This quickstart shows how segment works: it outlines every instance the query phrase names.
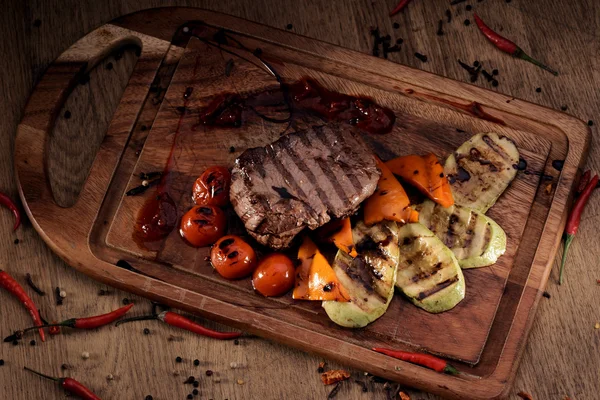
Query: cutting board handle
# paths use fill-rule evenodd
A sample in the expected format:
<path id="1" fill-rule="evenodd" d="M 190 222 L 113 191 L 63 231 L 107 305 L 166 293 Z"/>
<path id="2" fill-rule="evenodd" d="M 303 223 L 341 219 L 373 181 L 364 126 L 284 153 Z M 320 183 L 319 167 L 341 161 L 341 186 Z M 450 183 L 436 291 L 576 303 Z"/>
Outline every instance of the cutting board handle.
<path id="1" fill-rule="evenodd" d="M 26 211 L 37 230 L 43 235 L 40 226 L 45 222 L 44 215 L 52 216 L 53 220 L 78 220 L 78 230 L 70 232 L 65 223 L 65 236 L 80 235 L 86 237 L 94 222 L 95 215 L 84 210 L 98 209 L 136 121 L 141 107 L 156 73 L 170 46 L 169 42 L 111 24 L 107 24 L 91 32 L 71 46 L 52 63 L 34 90 L 26 107 L 24 116 L 18 127 L 15 143 L 15 169 L 20 195 Z M 86 181 L 75 204 L 69 208 L 60 207 L 54 199 L 48 179 L 46 164 L 48 138 L 52 131 L 58 114 L 75 86 L 94 68 L 112 52 L 129 45 L 139 46 L 139 57 L 121 99 L 91 167 Z M 141 106 L 132 107 L 133 103 Z"/>

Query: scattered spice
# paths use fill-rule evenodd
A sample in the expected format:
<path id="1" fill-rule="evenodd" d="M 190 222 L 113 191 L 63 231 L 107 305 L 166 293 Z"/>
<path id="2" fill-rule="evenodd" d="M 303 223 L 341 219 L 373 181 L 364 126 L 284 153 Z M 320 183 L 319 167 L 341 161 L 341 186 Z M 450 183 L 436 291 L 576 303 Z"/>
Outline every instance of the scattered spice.
<path id="1" fill-rule="evenodd" d="M 211 370 L 207 370 L 205 373 L 206 376 L 211 376 L 213 375 L 213 371 Z"/>
<path id="2" fill-rule="evenodd" d="M 467 5 L 465 9 L 467 10 L 465 11 L 471 11 L 472 10 L 472 6 L 471 5 Z"/>
<path id="3" fill-rule="evenodd" d="M 150 330 L 148 328 L 144 328 L 144 329 L 143 331 L 144 335 L 148 335 L 150 334 Z"/>
<path id="4" fill-rule="evenodd" d="M 148 320 L 159 320 L 171 326 L 179 328 L 201 335 L 217 339 L 224 340 L 239 338 L 242 334 L 241 332 L 221 332 L 206 328 L 179 314 L 168 311 L 164 311 L 157 315 L 150 315 L 134 317 L 121 320 L 115 325 L 118 326 L 123 323 L 135 321 Z"/>
<path id="5" fill-rule="evenodd" d="M 190 376 L 186 379 L 187 380 L 182 383 L 186 384 L 191 384 L 195 381 L 195 377 L 193 376 Z"/>
<path id="6" fill-rule="evenodd" d="M 72 115 L 70 111 L 68 110 L 67 109 L 64 113 L 64 117 L 65 119 L 69 119 L 71 116 Z"/>
<path id="7" fill-rule="evenodd" d="M 67 295 L 66 291 L 62 290 L 59 292 L 59 296 L 63 299 L 67 297 Z"/>
<path id="8" fill-rule="evenodd" d="M 467 26 L 471 25 L 470 24 L 470 20 L 469 19 L 465 19 L 464 21 L 464 25 Z"/>
<path id="9" fill-rule="evenodd" d="M 19 300 L 29 312 L 38 330 L 42 342 L 45 342 L 45 335 L 43 330 L 41 327 L 43 324 L 38 308 L 28 295 L 20 284 L 11 276 L 7 272 L 0 269 L 0 286 L 4 288 Z"/>
<path id="10" fill-rule="evenodd" d="M 148 394 L 145 398 L 145 400 L 153 400 L 153 396 L 149 395 Z"/>
<path id="11" fill-rule="evenodd" d="M 447 362 L 447 361 L 429 354 L 410 352 L 380 348 L 373 348 L 372 350 L 395 358 L 432 369 L 438 372 L 441 372 L 453 375 L 459 374 L 458 370 Z"/>
<path id="12" fill-rule="evenodd" d="M 427 62 L 428 59 L 427 56 L 422 54 L 418 52 L 415 52 L 414 55 L 417 58 L 421 61 L 423 62 Z"/>
<path id="13" fill-rule="evenodd" d="M 181 363 L 183 361 L 182 357 L 178 356 L 177 356 L 175 360 L 177 363 Z"/>
<path id="14" fill-rule="evenodd" d="M 114 376 L 112 374 L 108 374 L 110 375 L 107 375 L 106 379 L 109 381 L 110 381 L 114 380 Z"/>
<path id="15" fill-rule="evenodd" d="M 317 372 L 319 373 L 323 373 L 325 369 L 326 363 L 327 362 L 320 362 L 318 366 Z"/>
<path id="16" fill-rule="evenodd" d="M 396 22 L 393 23 L 393 28 L 396 29 L 398 29 L 400 26 L 400 24 Z"/>
<path id="17" fill-rule="evenodd" d="M 14 202 L 5 194 L 1 192 L 0 193 L 0 205 L 4 206 L 10 210 L 13 214 L 15 219 L 15 222 L 13 226 L 13 231 L 17 231 L 15 230 L 19 227 L 21 220 L 21 214 L 18 208 Z"/>
<path id="18" fill-rule="evenodd" d="M 401 11 L 409 4 L 411 0 L 401 0 L 396 6 L 390 13 L 390 14 L 388 15 L 393 16 Z"/>
<path id="19" fill-rule="evenodd" d="M 595 329 L 600 329 L 600 322 L 596 322 L 596 324 L 594 326 Z"/>
<path id="20" fill-rule="evenodd" d="M 545 193 L 549 195 L 551 194 L 553 185 L 551 184 L 553 183 L 550 183 L 546 185 L 545 189 Z"/>
<path id="21" fill-rule="evenodd" d="M 58 382 L 67 392 L 78 396 L 84 400 L 100 400 L 100 398 L 93 393 L 93 392 L 83 385 L 77 381 L 71 378 L 55 378 L 41 373 L 33 370 L 27 367 L 24 367 L 25 370 L 32 372 L 41 377 Z"/>
<path id="22" fill-rule="evenodd" d="M 550 299 L 551 297 L 551 295 L 546 291 L 543 292 L 543 297 Z"/>
<path id="23" fill-rule="evenodd" d="M 452 14 L 450 10 L 448 8 L 445 12 L 446 17 L 447 19 L 447 23 L 450 23 L 452 19 Z"/>
<path id="24" fill-rule="evenodd" d="M 193 387 L 195 388 L 199 387 L 199 381 L 197 380 L 195 380 L 192 384 Z"/>
<path id="25" fill-rule="evenodd" d="M 525 400 L 533 400 L 532 396 L 525 392 L 521 391 L 517 393 L 518 396 Z"/>
<path id="26" fill-rule="evenodd" d="M 149 188 L 159 183 L 161 179 L 156 179 L 151 181 L 147 181 L 145 186 L 143 182 L 142 184 L 138 186 L 133 188 L 126 192 L 126 196 L 132 196 L 137 195 L 143 193 Z"/>
<path id="27" fill-rule="evenodd" d="M 567 111 L 568 108 L 567 105 L 563 105 L 562 107 L 561 105 L 561 110 L 563 111 Z"/>
<path id="28" fill-rule="evenodd" d="M 86 329 L 86 330 L 98 328 L 110 324 L 128 312 L 134 305 L 133 303 L 129 305 L 105 314 L 83 318 L 73 318 L 65 320 L 59 323 L 47 324 L 32 327 L 16 332 L 3 340 L 7 342 L 15 339 L 19 339 L 27 332 L 34 329 L 57 326 L 61 327 L 63 326 L 75 329 Z"/>
<path id="29" fill-rule="evenodd" d="M 37 19 L 35 21 L 34 19 L 33 26 L 36 27 L 40 27 L 41 25 L 41 20 Z"/>
<path id="30" fill-rule="evenodd" d="M 401 391 L 399 394 L 400 400 L 411 400 L 409 395 L 406 393 Z"/>
<path id="31" fill-rule="evenodd" d="M 595 123 L 591 120 L 588 121 L 588 126 L 593 126 L 594 124 Z"/>
<path id="32" fill-rule="evenodd" d="M 30 342 L 31 347 L 32 346 L 35 346 L 36 344 L 36 342 L 33 338 Z"/>
<path id="33" fill-rule="evenodd" d="M 586 186 L 579 197 L 575 201 L 575 203 L 567 220 L 565 231 L 565 242 L 559 276 L 559 284 L 562 284 L 564 271 L 568 250 L 578 229 L 582 214 L 592 193 L 599 181 L 598 175 L 595 175 Z"/>
<path id="34" fill-rule="evenodd" d="M 190 400 L 193 399 L 193 395 L 192 394 L 188 394 L 186 398 L 186 399 Z"/>
<path id="35" fill-rule="evenodd" d="M 286 25 L 286 29 L 289 30 L 291 30 L 293 27 L 294 26 L 290 23 Z"/>
<path id="36" fill-rule="evenodd" d="M 354 380 L 361 388 L 362 392 L 367 392 L 368 390 L 367 384 L 365 382 L 361 380 L 356 379 Z"/>
<path id="37" fill-rule="evenodd" d="M 33 281 L 30 273 L 27 273 L 26 276 L 26 281 L 30 288 L 35 291 L 38 295 L 43 296 L 45 296 L 46 293 L 37 286 Z"/>
<path id="38" fill-rule="evenodd" d="M 16 245 L 19 244 L 20 241 L 17 237 L 14 241 L 15 246 Z"/>
<path id="39" fill-rule="evenodd" d="M 237 382 L 238 385 L 242 385 L 246 382 L 244 380 L 240 379 L 238 379 Z"/>
<path id="40" fill-rule="evenodd" d="M 236 151 L 234 146 L 232 146 L 229 148 L 229 152 L 231 153 L 234 153 Z"/>
<path id="41" fill-rule="evenodd" d="M 438 28 L 436 33 L 439 37 L 440 36 L 444 35 L 443 28 L 443 20 L 440 19 L 438 22 Z"/>
<path id="42" fill-rule="evenodd" d="M 60 295 L 61 290 L 59 289 L 61 288 L 57 287 L 55 288 L 55 292 L 56 306 L 64 304 L 63 303 L 63 299 Z"/>
<path id="43" fill-rule="evenodd" d="M 493 43 L 495 47 L 504 52 L 510 54 L 514 57 L 519 58 L 532 63 L 556 76 L 558 73 L 547 66 L 532 58 L 513 42 L 501 36 L 487 26 L 475 12 L 473 16 L 479 29 L 489 41 Z"/>
<path id="44" fill-rule="evenodd" d="M 81 355 L 82 359 L 84 359 L 85 360 L 90 358 L 90 353 L 86 351 L 83 351 Z"/>
<path id="45" fill-rule="evenodd" d="M 493 75 L 489 73 L 485 70 L 482 70 L 481 72 L 484 77 L 488 82 L 492 82 L 494 79 Z"/>
<path id="46" fill-rule="evenodd" d="M 539 87 L 534 90 L 538 93 L 541 93 L 542 91 L 541 87 Z"/>
<path id="47" fill-rule="evenodd" d="M 337 395 L 341 387 L 341 382 L 338 382 L 334 388 L 332 389 L 328 395 L 327 399 L 334 399 Z"/>
<path id="48" fill-rule="evenodd" d="M 331 370 L 321 374 L 321 379 L 324 385 L 328 385 L 342 381 L 347 379 L 350 378 L 350 374 L 347 371 L 343 370 Z"/>
<path id="49" fill-rule="evenodd" d="M 197 359 L 196 358 L 193 362 L 194 366 L 198 366 L 200 365 L 200 361 Z"/>

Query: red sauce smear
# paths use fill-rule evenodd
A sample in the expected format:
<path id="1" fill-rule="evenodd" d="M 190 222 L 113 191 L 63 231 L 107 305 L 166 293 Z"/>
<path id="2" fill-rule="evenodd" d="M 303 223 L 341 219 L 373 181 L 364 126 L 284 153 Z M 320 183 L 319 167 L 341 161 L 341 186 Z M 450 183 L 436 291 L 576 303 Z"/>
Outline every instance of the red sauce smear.
<path id="1" fill-rule="evenodd" d="M 381 106 L 368 97 L 357 97 L 335 92 L 325 88 L 315 81 L 304 77 L 302 80 L 287 86 L 294 102 L 298 107 L 309 110 L 329 120 L 348 122 L 367 132 L 377 134 L 389 133 L 393 128 L 396 117 L 391 109 Z"/>
<path id="2" fill-rule="evenodd" d="M 435 96 L 422 93 L 418 93 L 417 96 L 427 98 L 435 101 L 444 103 L 449 105 L 453 107 L 464 111 L 476 117 L 505 126 L 507 125 L 503 120 L 493 116 L 490 114 L 484 111 L 480 103 L 476 102 L 472 102 L 467 104 L 464 104 L 445 99 Z M 406 89 L 405 92 L 411 95 L 416 93 L 413 89 Z"/>
<path id="3" fill-rule="evenodd" d="M 375 134 L 382 134 L 389 133 L 393 128 L 396 117 L 391 109 L 381 106 L 368 97 L 357 97 L 335 92 L 325 88 L 315 81 L 307 77 L 291 84 L 285 84 L 282 89 L 288 93 L 295 107 L 304 110 L 314 113 L 330 121 L 346 122 L 359 128 L 364 131 Z M 243 112 L 251 105 L 265 105 L 266 100 L 274 98 L 275 91 L 269 90 L 244 98 L 234 93 L 224 93 L 215 97 L 199 114 L 199 122 L 194 128 L 201 126 L 229 126 L 240 127 L 243 122 Z"/>

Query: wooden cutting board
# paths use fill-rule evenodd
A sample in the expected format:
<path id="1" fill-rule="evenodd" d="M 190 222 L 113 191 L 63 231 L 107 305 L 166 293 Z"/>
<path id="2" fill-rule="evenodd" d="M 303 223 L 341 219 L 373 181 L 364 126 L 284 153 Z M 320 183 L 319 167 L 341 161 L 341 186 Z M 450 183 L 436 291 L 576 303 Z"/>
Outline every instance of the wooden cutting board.
<path id="1" fill-rule="evenodd" d="M 103 282 L 311 352 L 315 352 L 377 375 L 450 397 L 491 399 L 505 392 L 510 385 L 558 245 L 572 186 L 587 152 L 590 132 L 584 123 L 568 115 L 479 88 L 229 16 L 196 9 L 170 8 L 144 11 L 121 18 L 93 31 L 64 52 L 49 68 L 31 96 L 16 139 L 15 162 L 22 200 L 35 227 L 52 249 L 75 268 Z M 239 47 L 262 50 L 262 56 L 288 82 L 309 75 L 328 88 L 348 94 L 366 96 L 395 111 L 398 119 L 391 134 L 363 136 L 366 141 L 383 160 L 404 154 L 433 152 L 441 159 L 476 132 L 496 132 L 514 139 L 527 165 L 488 214 L 505 229 L 508 237 L 507 253 L 492 267 L 465 271 L 468 295 L 454 310 L 438 315 L 427 314 L 397 295 L 384 316 L 364 329 L 350 330 L 335 326 L 316 302 L 296 302 L 287 297 L 268 300 L 253 293 L 249 280 L 225 281 L 204 261 L 209 249 L 193 249 L 184 243 L 176 231 L 152 248 L 141 248 L 132 238 L 135 219 L 145 200 L 156 193 L 151 189 L 141 196 L 123 196 L 126 191 L 140 184 L 139 172 L 161 171 L 171 159 L 170 192 L 182 215 L 191 205 L 191 184 L 208 165 L 229 164 L 246 148 L 266 145 L 279 137 L 286 127 L 250 117 L 242 128 L 196 129 L 198 111 L 220 92 L 248 94 L 278 85 L 254 56 Z M 51 146 L 69 154 L 69 144 L 53 142 L 52 129 L 66 117 L 60 112 L 73 87 L 110 53 L 130 44 L 141 47 L 139 58 L 90 170 L 74 172 L 87 178 L 80 192 L 61 192 L 46 153 Z M 426 351 L 452 359 L 468 376 L 450 377 L 374 353 L 369 349 L 374 346 Z M 218 48 L 205 44 L 222 28 L 234 39 Z M 562 172 L 552 167 L 554 160 L 565 160 Z M 126 260 L 134 270 L 116 266 L 119 260 Z M 190 88 L 194 89 L 186 99 L 183 95 Z"/>

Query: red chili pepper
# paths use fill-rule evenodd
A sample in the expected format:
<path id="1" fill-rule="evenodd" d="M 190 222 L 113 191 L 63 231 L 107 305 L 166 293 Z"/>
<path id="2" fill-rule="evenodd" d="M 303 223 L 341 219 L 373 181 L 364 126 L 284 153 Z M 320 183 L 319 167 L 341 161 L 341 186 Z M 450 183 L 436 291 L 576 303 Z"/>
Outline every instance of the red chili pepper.
<path id="1" fill-rule="evenodd" d="M 403 10 L 408 4 L 412 0 L 401 0 L 397 5 L 390 13 L 390 14 L 388 15 L 393 16 Z"/>
<path id="2" fill-rule="evenodd" d="M 486 25 L 476 13 L 474 13 L 474 18 L 478 27 L 487 39 L 495 45 L 495 47 L 515 57 L 528 61 L 557 76 L 558 72 L 527 55 L 524 51 L 513 42 L 508 39 L 501 36 Z"/>
<path id="3" fill-rule="evenodd" d="M 23 305 L 27 308 L 39 332 L 40 337 L 43 343 L 45 340 L 45 335 L 42 328 L 43 324 L 38 308 L 24 290 L 22 286 L 11 277 L 7 272 L 0 270 L 0 286 L 2 286 L 20 300 Z"/>
<path id="4" fill-rule="evenodd" d="M 78 329 L 93 329 L 110 324 L 127 313 L 132 308 L 134 304 L 133 303 L 106 314 L 83 318 L 73 318 L 57 323 L 42 325 L 42 327 L 49 327 L 50 329 L 63 326 Z M 4 341 L 8 342 L 19 339 L 27 332 L 36 328 L 32 327 L 17 332 L 5 338 Z M 50 334 L 55 334 L 60 333 L 55 331 Z"/>
<path id="5" fill-rule="evenodd" d="M 24 367 L 25 370 L 32 372 L 39 376 L 59 383 L 66 391 L 70 393 L 78 396 L 84 400 L 102 400 L 96 395 L 89 389 L 79 382 L 71 378 L 55 378 L 41 373 L 31 369 L 27 367 Z"/>
<path id="6" fill-rule="evenodd" d="M 0 205 L 2 205 L 6 207 L 10 210 L 11 210 L 15 218 L 15 222 L 13 227 L 13 231 L 14 231 L 19 227 L 21 220 L 21 214 L 18 208 L 14 202 L 6 195 L 5 194 L 0 192 Z"/>
<path id="7" fill-rule="evenodd" d="M 581 194 L 589 182 L 591 177 L 591 172 L 592 171 L 588 170 L 584 172 L 584 173 L 580 178 L 574 195 L 578 196 Z"/>
<path id="8" fill-rule="evenodd" d="M 156 315 L 151 315 L 134 317 L 122 320 L 117 323 L 117 326 L 123 323 L 134 321 L 149 320 L 159 320 L 171 326 L 179 328 L 201 335 L 221 340 L 225 340 L 239 338 L 243 334 L 240 332 L 220 332 L 204 327 L 189 319 L 179 314 L 172 312 L 166 311 Z"/>
<path id="9" fill-rule="evenodd" d="M 569 216 L 567 222 L 565 229 L 565 242 L 559 276 L 559 284 L 562 284 L 563 280 L 563 274 L 567 256 L 567 253 L 570 246 L 578 229 L 582 213 L 587 203 L 599 180 L 598 175 L 595 175 L 587 184 L 579 197 L 577 198 Z"/>
<path id="10" fill-rule="evenodd" d="M 373 348 L 372 350 L 398 359 L 429 368 L 436 371 L 454 375 L 459 374 L 459 371 L 445 360 L 428 354 L 410 352 L 380 348 Z"/>

